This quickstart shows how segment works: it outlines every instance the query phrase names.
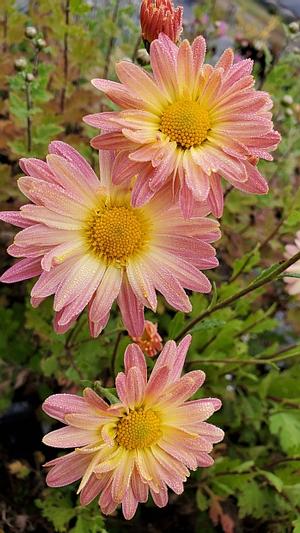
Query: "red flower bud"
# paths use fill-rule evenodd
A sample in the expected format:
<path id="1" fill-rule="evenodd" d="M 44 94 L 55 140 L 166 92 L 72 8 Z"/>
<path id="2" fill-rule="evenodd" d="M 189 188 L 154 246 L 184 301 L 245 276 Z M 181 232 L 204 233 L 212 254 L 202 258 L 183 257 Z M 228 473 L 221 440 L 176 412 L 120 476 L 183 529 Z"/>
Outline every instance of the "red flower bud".
<path id="1" fill-rule="evenodd" d="M 170 0 L 143 0 L 141 4 L 140 16 L 142 32 L 142 36 L 147 50 L 149 51 L 150 45 L 151 42 L 158 37 L 161 32 L 165 33 L 174 43 L 178 42 L 183 28 L 182 27 L 183 7 L 174 8 L 173 2 Z"/>

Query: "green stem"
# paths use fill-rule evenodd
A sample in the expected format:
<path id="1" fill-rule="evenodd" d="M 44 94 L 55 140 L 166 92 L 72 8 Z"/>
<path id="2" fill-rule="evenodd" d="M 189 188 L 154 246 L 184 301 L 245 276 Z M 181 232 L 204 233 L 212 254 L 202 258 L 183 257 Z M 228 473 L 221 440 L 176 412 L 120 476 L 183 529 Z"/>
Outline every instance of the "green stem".
<path id="1" fill-rule="evenodd" d="M 258 359 L 254 358 L 248 359 L 220 359 L 222 360 L 216 359 L 199 359 L 191 361 L 187 363 L 188 366 L 196 364 L 224 364 L 255 365 L 265 365 L 274 363 L 277 361 L 281 361 L 289 358 L 296 357 L 300 356 L 300 351 L 296 353 L 290 353 L 292 354 L 282 352 L 282 354 L 276 356 L 271 358 L 263 359 Z"/>
<path id="2" fill-rule="evenodd" d="M 202 313 L 190 321 L 182 330 L 175 339 L 177 341 L 183 337 L 187 333 L 197 324 L 205 318 L 209 316 L 213 313 L 228 306 L 241 298 L 257 289 L 274 280 L 283 272 L 290 266 L 300 259 L 300 252 L 299 252 L 293 256 L 289 259 L 279 264 L 276 269 L 269 274 L 258 280 L 250 283 L 247 287 L 239 291 L 233 295 L 223 300 L 202 312 Z"/>
<path id="3" fill-rule="evenodd" d="M 32 104 L 30 82 L 26 81 L 25 82 L 26 106 L 27 108 L 27 152 L 30 153 L 32 148 L 32 119 L 30 114 L 32 106 Z"/>

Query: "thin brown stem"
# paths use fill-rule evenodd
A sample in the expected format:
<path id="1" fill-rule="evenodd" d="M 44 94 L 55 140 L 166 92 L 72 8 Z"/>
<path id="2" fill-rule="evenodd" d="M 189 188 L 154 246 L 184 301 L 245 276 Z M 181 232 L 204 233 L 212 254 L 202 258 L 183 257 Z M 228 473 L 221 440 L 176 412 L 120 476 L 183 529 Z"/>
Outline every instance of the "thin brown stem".
<path id="1" fill-rule="evenodd" d="M 141 44 L 142 40 L 142 36 L 140 35 L 139 35 L 134 48 L 132 56 L 132 62 L 134 63 L 136 60 L 137 53 Z"/>
<path id="2" fill-rule="evenodd" d="M 71 365 L 73 368 L 78 374 L 81 380 L 83 380 L 84 376 L 81 370 L 77 365 L 74 359 L 73 354 L 72 347 L 73 349 L 72 342 L 77 333 L 78 323 L 77 324 L 68 334 L 65 343 L 65 353 L 69 360 Z"/>
<path id="3" fill-rule="evenodd" d="M 115 374 L 115 366 L 116 358 L 119 346 L 122 336 L 123 330 L 119 332 L 116 338 L 116 339 L 112 355 L 111 364 L 111 368 L 112 376 L 116 375 Z"/>
<path id="4" fill-rule="evenodd" d="M 292 354 L 282 352 L 278 355 L 270 358 L 261 359 L 263 358 L 236 359 L 231 358 L 217 359 L 199 359 L 188 362 L 187 365 L 190 366 L 196 364 L 228 364 L 249 365 L 247 364 L 254 365 L 266 365 L 270 364 L 290 358 L 295 357 L 300 357 L 300 350 L 296 353 L 290 353 Z"/>
<path id="5" fill-rule="evenodd" d="M 32 121 L 31 114 L 30 114 L 32 106 L 31 91 L 30 82 L 29 82 L 25 80 L 25 90 L 26 98 L 27 118 L 27 152 L 30 153 L 32 149 Z"/>
<path id="6" fill-rule="evenodd" d="M 70 13 L 70 0 L 66 0 L 65 9 L 64 8 L 65 16 L 65 29 L 64 38 L 63 61 L 64 83 L 61 93 L 60 107 L 62 113 L 65 107 L 65 102 L 67 87 L 68 80 L 69 64 L 69 40 L 68 42 L 69 35 Z"/>
<path id="7" fill-rule="evenodd" d="M 6 52 L 8 48 L 7 40 L 8 30 L 8 16 L 7 11 L 4 12 L 3 23 L 3 44 L 2 46 L 3 52 Z"/>
<path id="8" fill-rule="evenodd" d="M 107 79 L 109 71 L 111 58 L 115 42 L 115 36 L 116 35 L 112 34 L 109 41 L 104 65 L 103 78 Z M 120 0 L 116 0 L 114 9 L 112 17 L 112 21 L 113 25 L 116 24 L 117 20 L 120 3 Z"/>
<path id="9" fill-rule="evenodd" d="M 187 333 L 197 324 L 205 318 L 206 318 L 218 310 L 222 309 L 226 307 L 248 294 L 270 282 L 274 280 L 283 272 L 290 266 L 300 259 L 300 252 L 299 252 L 293 256 L 289 259 L 280 263 L 275 270 L 274 270 L 268 275 L 263 276 L 262 279 L 258 279 L 258 280 L 251 283 L 245 288 L 241 290 L 229 297 L 222 300 L 204 311 L 199 315 L 190 321 L 182 330 L 177 336 L 175 340 L 179 340 Z"/>

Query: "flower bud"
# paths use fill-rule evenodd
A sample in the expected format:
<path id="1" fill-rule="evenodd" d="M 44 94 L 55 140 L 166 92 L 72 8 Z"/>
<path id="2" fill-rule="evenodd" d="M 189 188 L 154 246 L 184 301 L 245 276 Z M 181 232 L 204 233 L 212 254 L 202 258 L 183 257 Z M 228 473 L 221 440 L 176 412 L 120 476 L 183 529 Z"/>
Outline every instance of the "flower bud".
<path id="1" fill-rule="evenodd" d="M 136 58 L 139 64 L 142 66 L 148 65 L 150 62 L 150 57 L 146 49 L 144 48 L 142 48 L 138 50 L 136 54 Z"/>
<path id="2" fill-rule="evenodd" d="M 37 34 L 37 29 L 33 26 L 27 26 L 25 29 L 25 36 L 30 39 L 33 39 Z"/>
<path id="3" fill-rule="evenodd" d="M 16 59 L 14 62 L 15 69 L 19 71 L 23 71 L 27 66 L 27 62 L 25 58 L 23 57 Z"/>
<path id="4" fill-rule="evenodd" d="M 139 345 L 143 352 L 150 357 L 154 357 L 162 348 L 162 339 L 157 330 L 157 326 L 158 325 L 146 320 L 145 325 L 144 331 L 141 337 L 132 337 L 132 339 L 135 343 Z"/>
<path id="5" fill-rule="evenodd" d="M 40 50 L 46 47 L 47 45 L 46 41 L 44 39 L 40 38 L 38 39 L 37 39 L 36 43 L 36 47 Z"/>
<path id="6" fill-rule="evenodd" d="M 287 106 L 289 106 L 293 104 L 293 97 L 290 95 L 289 94 L 285 94 L 282 98 L 282 103 Z"/>
<path id="7" fill-rule="evenodd" d="M 300 28 L 299 26 L 299 22 L 294 21 L 292 22 L 288 25 L 288 27 L 291 33 L 295 34 L 299 32 Z"/>
<path id="8" fill-rule="evenodd" d="M 29 83 L 31 83 L 35 78 L 33 74 L 31 73 L 27 73 L 25 76 L 25 80 Z"/>
<path id="9" fill-rule="evenodd" d="M 182 27 L 183 7 L 181 6 L 174 8 L 173 2 L 170 0 L 142 0 L 140 14 L 141 27 L 142 31 L 142 35 L 146 49 L 149 51 L 151 42 L 158 37 L 159 33 L 164 32 L 174 43 L 178 42 L 183 29 Z"/>

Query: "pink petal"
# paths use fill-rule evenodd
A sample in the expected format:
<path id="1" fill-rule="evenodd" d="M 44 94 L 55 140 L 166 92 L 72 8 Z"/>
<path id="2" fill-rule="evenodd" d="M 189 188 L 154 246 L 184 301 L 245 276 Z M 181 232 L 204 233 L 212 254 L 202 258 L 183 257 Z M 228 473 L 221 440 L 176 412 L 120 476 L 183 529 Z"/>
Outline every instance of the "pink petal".
<path id="1" fill-rule="evenodd" d="M 126 183 L 130 182 L 135 175 L 139 173 L 142 168 L 142 166 L 139 162 L 133 161 L 128 158 L 128 152 L 124 151 L 119 152 L 114 161 L 112 172 L 112 180 L 115 185 L 120 184 Z"/>
<path id="2" fill-rule="evenodd" d="M 125 351 L 124 359 L 125 373 L 127 374 L 131 368 L 136 367 L 139 369 L 144 382 L 145 384 L 147 380 L 147 367 L 144 354 L 138 345 L 134 344 L 130 344 Z"/>
<path id="3" fill-rule="evenodd" d="M 69 454 L 59 458 L 55 460 L 45 464 L 46 467 L 54 465 L 51 469 L 46 478 L 46 482 L 48 486 L 53 487 L 60 487 L 65 486 L 74 482 L 81 478 L 86 470 L 91 459 L 89 455 L 85 454 L 81 454 L 76 452 L 73 452 Z"/>
<path id="4" fill-rule="evenodd" d="M 144 330 L 144 306 L 138 299 L 135 295 L 127 279 L 127 276 L 124 276 L 119 295 L 118 296 L 118 303 L 121 313 L 123 322 L 130 336 L 135 337 L 141 336 Z"/>
<path id="5" fill-rule="evenodd" d="M 73 164 L 75 168 L 79 170 L 81 174 L 84 178 L 84 181 L 89 183 L 90 186 L 94 189 L 99 186 L 99 181 L 97 176 L 90 165 L 88 163 L 76 150 L 69 145 L 61 141 L 52 141 L 49 146 L 49 154 L 55 154 L 61 156 L 72 164 Z"/>
<path id="6" fill-rule="evenodd" d="M 148 499 L 148 486 L 147 484 L 142 482 L 141 478 L 136 468 L 133 471 L 131 479 L 131 485 L 133 493 L 136 499 L 140 502 L 146 502 Z"/>
<path id="7" fill-rule="evenodd" d="M 132 94 L 132 92 L 127 89 L 122 84 L 112 81 L 104 79 L 94 79 L 90 81 L 97 89 L 102 91 L 114 102 L 122 107 L 127 108 L 140 108 L 143 102 L 137 97 Z"/>
<path id="8" fill-rule="evenodd" d="M 224 204 L 224 199 L 222 187 L 221 178 L 218 174 L 212 173 L 210 177 L 210 191 L 208 197 L 208 201 L 211 208 L 212 214 L 218 218 L 222 217 Z"/>
<path id="9" fill-rule="evenodd" d="M 21 281 L 35 277 L 41 274 L 42 270 L 40 263 L 41 263 L 41 258 L 39 257 L 34 259 L 30 258 L 26 258 L 19 261 L 14 265 L 4 272 L 0 278 L 0 281 L 6 283 L 13 283 Z"/>
<path id="10" fill-rule="evenodd" d="M 132 490 L 130 484 L 129 486 L 122 501 L 122 511 L 124 516 L 126 520 L 131 520 L 135 514 L 138 504 L 138 502 L 135 497 Z"/>
<path id="11" fill-rule="evenodd" d="M 26 228 L 32 225 L 32 222 L 28 221 L 26 221 L 19 211 L 3 211 L 1 212 L 0 213 L 0 220 L 14 225 L 22 228 Z"/>
<path id="12" fill-rule="evenodd" d="M 18 162 L 21 168 L 27 175 L 49 183 L 57 183 L 54 175 L 51 171 L 49 167 L 45 162 L 38 159 L 32 158 L 23 158 Z"/>
<path id="13" fill-rule="evenodd" d="M 99 135 L 98 135 L 93 138 L 90 143 L 93 148 L 107 150 L 117 150 L 119 151 L 124 150 L 128 150 L 136 148 L 137 146 L 125 137 L 122 132 L 116 131 Z"/>
<path id="14" fill-rule="evenodd" d="M 72 394 L 66 394 L 56 394 L 52 395 L 45 400 L 42 406 L 43 411 L 50 416 L 64 423 L 64 418 L 66 414 L 71 413 L 76 413 L 87 414 L 91 411 L 86 401 L 82 397 Z"/>
<path id="15" fill-rule="evenodd" d="M 178 381 L 173 384 L 168 386 L 168 388 L 165 392 L 161 402 L 174 405 L 182 403 L 195 393 L 203 383 L 205 379 L 205 373 L 199 370 L 197 371 L 193 371 L 186 374 Z"/>
<path id="16" fill-rule="evenodd" d="M 124 61 L 116 64 L 116 72 L 121 82 L 135 95 L 142 95 L 142 100 L 147 103 L 148 109 L 157 112 L 161 112 L 164 105 L 167 105 L 167 101 L 149 75 L 139 67 L 132 63 Z"/>
<path id="17" fill-rule="evenodd" d="M 169 366 L 161 366 L 156 372 L 151 374 L 149 381 L 146 387 L 145 394 L 145 398 L 147 399 L 147 403 L 151 401 L 152 402 L 157 400 L 163 393 L 166 386 L 168 382 L 170 369 L 169 370 Z"/>
<path id="18" fill-rule="evenodd" d="M 99 480 L 93 473 L 87 483 L 80 493 L 80 504 L 84 506 L 92 502 L 96 496 L 98 496 L 106 484 L 110 477 L 109 475 L 103 475 Z"/>
<path id="19" fill-rule="evenodd" d="M 86 445 L 97 440 L 96 434 L 93 434 L 90 430 L 76 428 L 76 427 L 67 426 L 60 429 L 55 430 L 45 435 L 43 439 L 43 443 L 49 446 L 60 448 L 72 448 Z"/>
<path id="20" fill-rule="evenodd" d="M 161 492 L 157 493 L 151 490 L 151 495 L 155 504 L 160 508 L 164 507 L 167 505 L 168 501 L 168 492 L 166 487 L 165 486 L 159 491 Z"/>
<path id="21" fill-rule="evenodd" d="M 127 397 L 128 407 L 133 408 L 140 403 L 144 395 L 145 387 L 145 381 L 140 369 L 136 367 L 131 367 L 126 376 Z"/>
<path id="22" fill-rule="evenodd" d="M 132 472 L 134 465 L 134 454 L 129 452 L 122 455 L 117 467 L 114 472 L 112 486 L 111 491 L 112 497 L 115 502 L 121 502 L 129 486 Z"/>
<path id="23" fill-rule="evenodd" d="M 56 291 L 54 302 L 54 307 L 55 311 L 59 311 L 74 300 L 86 289 L 89 284 L 89 294 L 93 293 L 98 285 L 103 275 L 104 269 L 105 268 L 98 260 L 93 258 L 92 256 L 85 255 L 76 261 L 75 261 L 68 274 Z M 77 310 L 73 312 L 76 314 Z"/>
<path id="24" fill-rule="evenodd" d="M 102 320 L 109 312 L 114 301 L 118 295 L 120 291 L 122 280 L 122 271 L 114 266 L 109 266 L 106 270 L 104 274 L 101 282 L 96 292 L 90 308 L 90 319 L 94 322 L 98 322 Z"/>
<path id="25" fill-rule="evenodd" d="M 156 310 L 157 300 L 153 282 L 143 267 L 143 264 L 141 260 L 139 262 L 131 259 L 128 263 L 126 271 L 129 284 L 130 284 L 131 288 L 140 302 L 155 311 Z"/>

